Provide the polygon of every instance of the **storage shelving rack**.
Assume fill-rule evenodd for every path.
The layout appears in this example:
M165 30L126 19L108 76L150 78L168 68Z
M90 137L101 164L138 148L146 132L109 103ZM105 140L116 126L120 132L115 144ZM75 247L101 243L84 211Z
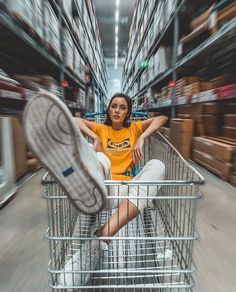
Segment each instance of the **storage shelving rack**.
M85 96L85 101L84 110L89 111L93 111L93 99L95 93L102 106L107 95L107 89L106 84L107 76L102 49L95 12L94 3L87 1L37 0L42 3L42 8L45 9L45 3L48 3L59 21L60 37L60 45L63 55L63 45L65 49L68 45L64 39L63 30L67 30L73 42L73 46L78 53L76 56L81 62L80 75L72 68L68 67L63 58L63 56L51 48L50 45L35 32L33 27L25 26L8 11L7 4L8 0L0 1L0 30L1 34L0 51L0 63L2 68L9 74L22 74L26 75L35 74L46 74L52 76L60 85L62 80L67 80L69 84L69 88L60 87L61 95L64 100L70 100L70 96L74 90L79 89ZM1 107L9 106L11 108L22 109L26 101L15 100L8 98L1 99ZM80 107L72 105L70 110L77 111L82 111ZM81 27L79 32L75 20L75 19L80 19ZM87 94L92 92L92 97ZM45 34L45 26L43 29Z
M124 68L122 82L124 91L131 96L137 102L135 104L138 109L145 95L152 95L153 91L160 91L162 87L167 86L170 80L175 81L185 76L191 76L195 75L200 76L206 75L212 78L222 73L235 72L236 68L235 64L236 48L235 38L236 20L235 5L233 2L231 10L235 16L230 18L227 22L217 27L217 23L211 24L213 20L209 16L208 27L205 31L205 35L201 34L188 44L187 49L183 53L182 49L181 36L190 34L190 29L187 24L196 16L196 11L198 11L205 5L211 6L215 1L202 1L174 0L144 1L146 0L137 2L137 3L130 32L130 36ZM201 93L191 98L175 98L175 88L174 88L170 99L154 103L145 108L149 111L158 111L159 109L171 111L171 116L175 117L175 109L177 105L199 102L215 101L225 99L234 99L236 96L231 94L219 97L215 94L205 96ZM172 48L171 53L171 62L163 72L156 72L147 79L142 79L149 67L153 66L156 60L152 59L157 51L162 46L168 46ZM166 7L162 12L162 18L165 18L161 31L155 30L157 19L157 15L161 13L160 10L161 5ZM218 28L213 33L210 26L215 26ZM218 60L228 60L223 63Z

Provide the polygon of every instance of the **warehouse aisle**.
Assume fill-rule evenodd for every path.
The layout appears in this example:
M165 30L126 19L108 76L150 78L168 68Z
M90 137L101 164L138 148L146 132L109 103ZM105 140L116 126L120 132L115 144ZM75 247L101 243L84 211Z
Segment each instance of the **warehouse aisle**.
M47 220L46 213L46 204L41 196L43 188L40 184L43 171L39 173L24 185L18 193L18 196L3 209L0 211L0 230L1 234L0 249L0 292L11 292L15 291L32 292L30 291L39 292L47 291L47 272L48 250L48 242L44 237ZM195 273L196 287L194 291L201 292L220 292L224 291L231 292L235 291L236 282L235 277L235 272L236 252L235 248L236 240L236 219L235 215L236 203L235 188L221 180L204 169L193 164L203 175L206 179L206 185L201 188L204 193L204 198L199 201L198 208L197 224L201 237L194 247L194 258L198 268L197 272Z

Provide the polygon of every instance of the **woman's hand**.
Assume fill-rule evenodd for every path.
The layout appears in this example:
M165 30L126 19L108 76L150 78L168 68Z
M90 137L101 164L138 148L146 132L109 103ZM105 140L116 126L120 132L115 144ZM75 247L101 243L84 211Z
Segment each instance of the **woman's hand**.
M133 149L133 159L134 163L136 163L138 162L142 159L143 155L143 148L142 150L144 143L144 138L141 136L140 136L137 141Z
M93 149L97 152L102 152L102 149L99 137L98 136L94 139L93 144Z

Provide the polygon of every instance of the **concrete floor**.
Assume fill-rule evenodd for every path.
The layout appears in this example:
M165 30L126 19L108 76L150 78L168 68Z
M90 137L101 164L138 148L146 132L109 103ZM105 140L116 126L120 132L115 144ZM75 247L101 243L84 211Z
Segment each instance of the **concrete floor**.
M197 215L197 227L201 237L194 247L194 259L197 266L197 270L195 274L195 278L196 284L195 291L200 292L232 292L236 291L236 188L220 179L203 168L194 164L194 167L206 178L206 184L200 188L204 195L204 198L198 202Z
M0 292L42 292L47 291L47 279L48 243L44 236L47 222L46 209L46 204L41 196L43 188L39 183L44 171L41 171L29 181L22 186L17 195L11 202L0 211ZM201 292L235 292L236 282L236 189L218 178L202 168L196 167L206 179L206 184L201 187L205 197L198 202L197 221L197 227L201 236L200 240L195 244L194 251L194 257L197 268L195 275L196 285L194 291Z
M46 210L46 205L45 200L41 196L43 189L40 184L40 180L44 171L40 171L37 175L32 178L22 186L13 200L0 211L0 292L42 292L47 291L47 266L49 250L48 242L44 237L47 223Z

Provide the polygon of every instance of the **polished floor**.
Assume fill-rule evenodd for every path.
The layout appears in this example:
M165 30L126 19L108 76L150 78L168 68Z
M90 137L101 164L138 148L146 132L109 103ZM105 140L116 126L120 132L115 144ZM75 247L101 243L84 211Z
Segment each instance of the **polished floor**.
M40 183L41 178L44 173L42 169L40 172L24 184L20 189L16 197L0 211L0 292L41 292L48 291L47 279L48 243L44 236L47 223L46 208L46 204L42 196L43 189ZM201 236L200 240L195 244L194 251L194 257L197 268L195 275L196 285L194 291L201 292L235 292L236 283L236 189L229 184L221 180L203 168L197 167L206 179L206 184L201 187L204 197L198 202L197 221L197 227Z

